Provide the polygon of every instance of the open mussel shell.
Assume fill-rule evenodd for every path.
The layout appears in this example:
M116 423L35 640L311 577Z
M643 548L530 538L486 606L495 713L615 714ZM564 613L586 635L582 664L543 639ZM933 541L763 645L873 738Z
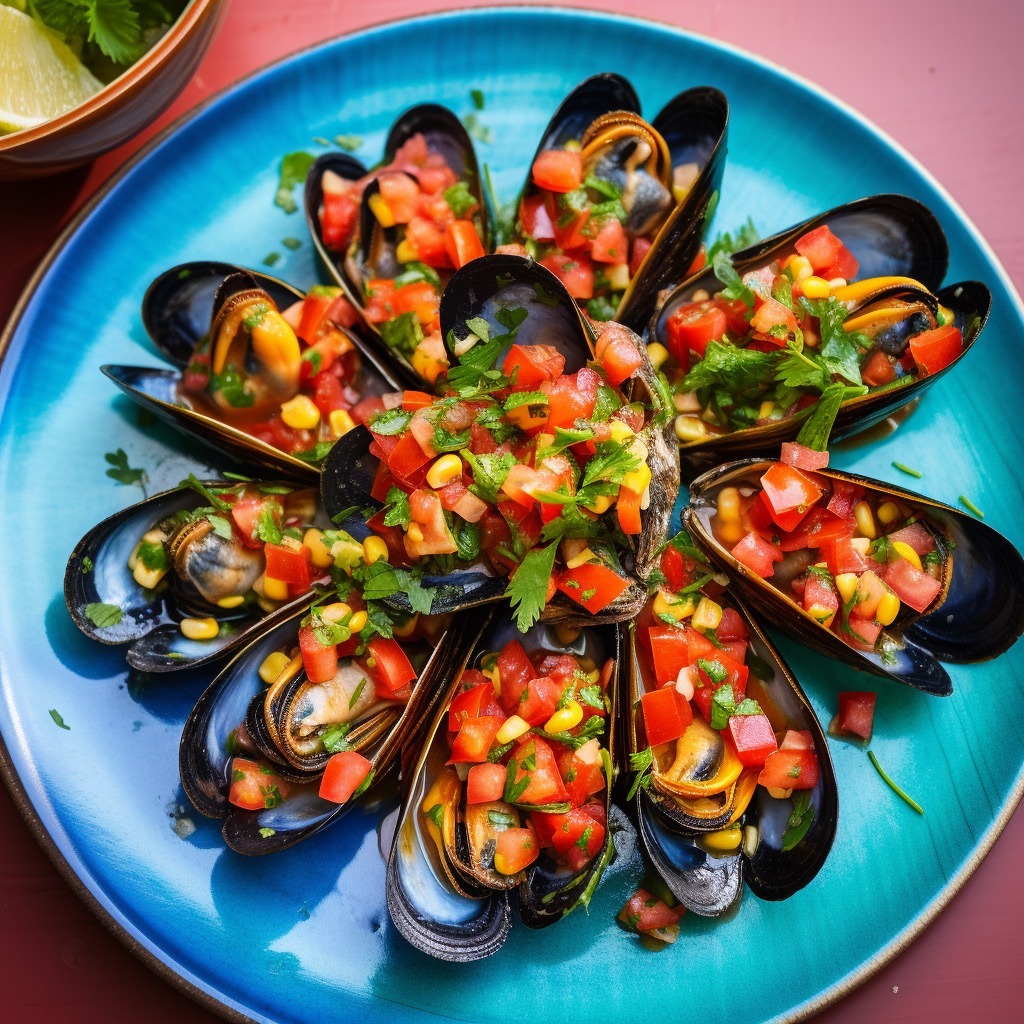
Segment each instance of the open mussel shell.
M271 652L296 646L302 611L269 629L242 650L203 693L185 723L179 750L179 767L183 789L196 809L206 816L224 819L222 832L228 847L245 855L261 855L286 849L314 834L345 814L355 802L340 805L320 798L316 784L327 758L309 751L304 757L282 752L278 744L288 707L285 694L267 687L259 677L259 668ZM373 762L377 782L396 764L403 746L429 711L441 678L447 678L459 642L458 627L443 636L424 666L407 705L386 716L370 716L356 725L348 736L355 747ZM240 750L241 756L257 757L269 763L280 777L292 783L285 799L276 807L250 811L240 809L228 803L233 740L241 724L254 751ZM278 690L293 693L307 681L301 671Z
M567 142L580 139L588 127L601 115L614 111L627 111L639 114L641 107L639 98L630 82L622 76L615 73L604 72L596 74L584 80L567 94L551 118L543 134L535 156L546 150L563 147Z
M467 322L477 317L489 323L491 338L508 332L497 317L501 310L523 308L528 312L515 334L516 345L544 344L554 346L565 358L565 373L574 373L594 358L596 340L595 329L554 274L529 258L508 254L494 254L470 262L454 275L441 298L440 314L442 335L446 340L464 338L473 331ZM636 581L599 616L582 612L575 603L558 596L544 614L576 627L596 623L622 621L636 614L646 599L645 580L654 566L659 548L666 537L679 482L676 444L661 424L663 411L662 392L641 340L618 324L604 324L601 329L620 331L630 337L643 358L639 369L621 387L629 402L640 402L653 411L651 423L642 431L649 450L648 462L652 472L650 504L642 513L643 528L625 570ZM504 359L504 352L498 354L496 366ZM459 360L449 349L453 365Z
M174 577L173 567L157 590L147 590L137 582L129 565L131 555L145 534L178 513L198 507L203 500L191 487L180 487L157 494L110 516L87 532L74 548L65 570L64 589L66 604L76 626L89 637L107 645L130 645L125 656L130 666L141 671L164 673L196 667L224 657L250 641L257 633L309 603L310 595L300 597L269 614L257 609L217 612L215 617L223 624L219 635L209 640L190 640L182 634L177 622L192 610L188 603L195 598L190 589ZM89 612L100 604L120 609L120 621L110 626L99 626ZM206 481L207 487L230 486L228 481ZM203 616L213 614L209 606L194 610Z
M695 87L681 93L668 102L650 125L667 143L673 168L694 168L696 173L685 195L679 199L653 241L652 246L625 293L616 314L616 319L638 333L647 325L657 306L659 293L685 276L698 254L716 206L725 165L729 108L725 95L714 87Z
M772 623L818 652L861 669L941 697L952 693L952 682L938 659L959 662L988 660L1004 652L1024 633L1024 559L1005 538L986 524L945 504L892 484L834 470L816 471L825 480L846 481L916 509L947 550L944 586L932 607L923 614L899 621L885 631L896 643L887 646L886 654L856 650L807 614L794 601L740 563L714 537L711 524L717 493L723 486L756 486L771 462L748 460L724 465L701 476L691 486L691 505L683 511L684 525L714 564L728 572L736 589Z
M757 897L768 900L786 899L808 884L817 874L830 852L838 822L838 790L826 738L809 702L781 656L746 607L730 589L727 595L748 626L752 669L746 694L758 702L777 733L790 729L811 731L820 772L817 784L809 793L813 819L803 839L789 850L783 849L782 837L793 808L792 799L774 799L756 782L758 769L745 769L730 797L730 805L723 816L702 820L693 813L699 803L676 802L653 786L639 793L636 809L641 840L651 860L675 896L691 911L703 916L721 916L739 901L744 881ZM743 841L739 850L727 854L711 853L701 845L700 834L716 830L742 815ZM636 751L638 744L635 715L629 714L639 701L646 672L633 639L630 669L627 733L629 749ZM706 775L716 770L713 758L702 764Z

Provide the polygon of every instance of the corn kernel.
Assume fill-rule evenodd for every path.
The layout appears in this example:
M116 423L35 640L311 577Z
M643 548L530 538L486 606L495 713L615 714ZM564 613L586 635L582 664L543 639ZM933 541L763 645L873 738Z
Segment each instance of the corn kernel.
M598 560L596 555L589 547L585 547L578 555L571 559L567 560L566 565L567 569L575 569L589 562Z
M545 724L544 728L546 732L555 733L571 729L580 724L583 717L583 710L578 701L572 699L562 708L555 711Z
M611 507L615 500L613 496L605 494L599 494L595 496L593 501L583 506L589 510L599 515L604 513Z
M269 599L275 601L285 601L288 597L288 586L286 582L264 576L263 585L264 596Z
M334 602L320 609L320 617L325 623L334 624L342 621L352 613L351 607L346 602Z
M302 545L309 550L313 565L319 568L329 568L333 563L333 558L329 549L323 541L323 533L319 529L311 528L304 533Z
M705 834L703 838L703 845L713 851L728 852L738 848L742 840L742 829L739 823L738 823L716 831Z
M285 534L280 541L280 546L296 553L301 553L303 549L303 542L297 538Z
M830 294L830 287L828 281L815 275L811 275L801 280L801 287L804 295L809 299L821 299L828 298Z
M361 631L366 626L368 619L367 613L363 609L352 614L348 627L353 634Z
M623 291L629 286L630 280L629 269L628 264L624 263L605 265L605 276L608 282L609 288L613 291Z
M844 603L850 601L857 592L859 583L856 573L843 573L835 576L835 585Z
M857 528L862 536L872 540L877 539L877 530L873 514L870 505L865 501L860 501L854 507L853 511Z
M414 351L410 361L413 369L431 384L435 383L438 377L447 367L447 362L432 355L419 345Z
M741 522L727 522L718 526L717 531L717 537L721 543L733 546L739 542L744 536L744 531Z
M518 715L511 715L501 726L495 736L495 742L499 745L511 742L528 732L530 728L529 724Z
M708 432L706 426L698 417L691 415L681 415L676 417L674 425L675 434L679 440L686 442L696 441L705 437Z
M368 536L363 542L363 560L368 565L372 565L378 561L382 560L387 563L389 556L389 552L387 544L382 538L375 536Z
M270 654L266 657L260 666L258 673L262 681L269 685L276 681L280 674L289 665L290 660L285 653L278 651Z
M216 602L219 608L229 610L239 607L244 603L245 599L244 595L230 595L220 599Z
M635 436L634 431L623 421L619 419L611 419L608 424L611 440L621 444L625 443Z
M647 354L650 362L654 369L659 369L668 359L670 354L665 346L657 342L647 345Z
M740 496L737 487L725 487L718 493L717 510L719 519L723 522L738 522L740 518Z
M767 787L767 791L770 796L775 799L789 799L792 795L793 790L773 787Z
M307 395L297 395L281 405L281 416L285 425L294 429L313 429L320 423L320 412L316 405Z
M167 573L167 568L148 569L141 559L137 559L134 566L133 576L136 582L142 587L146 589L151 589L155 588Z
M623 477L620 486L631 490L633 493L642 495L647 488L651 484L652 474L649 466L644 460L637 468L626 473Z
M414 522L409 525L407 532L407 538L415 543L423 543L424 537L420 524Z
M813 276L813 269L810 262L806 257L799 255L794 255L788 259L786 265L790 270L793 275L794 281L802 281Z
M417 249L410 239L406 238L400 242L396 248L395 253L396 260L401 263L407 263L419 260L419 255Z
M776 407L776 402L768 400L761 403L758 413L758 419L764 420L770 418Z
M456 480L461 480L463 470L461 457L454 454L445 454L436 459L427 471L426 482L431 488L439 489Z
M394 226L396 222L394 214L384 198L380 193L375 193L368 198L367 202L368 206L380 225L385 228L389 228Z
M899 613L900 609L900 601L896 594L889 589L880 600L875 612L875 619L880 625L885 626L891 625Z
M344 409L335 409L329 415L329 424L332 434L338 438L355 428L356 425L349 412Z
M179 625L181 633L187 638L193 640L206 640L215 638L219 633L219 623L214 619L209 617L200 619L192 618L182 619Z
M653 614L664 621L665 618L678 622L693 615L696 609L696 604L692 594L680 599L659 588L653 604Z
M692 627L702 633L708 630L716 629L721 622L723 611L722 606L707 597L702 597L695 611L691 621Z
M892 502L884 502L878 507L877 514L878 521L884 525L889 525L900 518L900 511L898 506Z
M896 541L891 543L893 550L900 556L908 561L918 570L922 571L922 564L919 556L915 550L908 544L902 541Z

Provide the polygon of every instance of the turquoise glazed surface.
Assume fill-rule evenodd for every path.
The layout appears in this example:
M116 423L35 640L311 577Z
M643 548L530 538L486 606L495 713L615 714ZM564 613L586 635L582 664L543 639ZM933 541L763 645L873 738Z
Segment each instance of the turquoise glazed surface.
M516 195L543 125L568 89L594 71L618 70L632 79L649 114L691 84L724 89L731 103L729 154L716 229L736 228L750 213L764 235L839 203L876 192L905 192L930 204L948 233L952 255L948 280L984 279L994 291L993 317L963 366L935 385L894 436L834 453L833 466L904 483L954 505L965 494L1019 547L1024 543L1018 463L1023 442L1020 304L983 242L927 176L862 120L807 86L734 51L651 24L578 13L513 8L435 17L374 30L304 53L245 82L188 121L123 175L57 255L18 321L0 372L0 534L7 539L0 602L0 729L20 785L59 852L110 919L169 969L234 1012L261 1021L423 1021L439 1016L470 1021L570 1018L577 1024L658 1019L751 1022L800 1017L841 991L868 962L891 953L957 886L1019 796L1024 749L1020 716L999 710L1019 706L1024 679L1024 644L992 664L948 667L956 692L942 700L852 672L783 640L781 646L823 722L830 718L839 689L878 690L873 748L883 765L926 809L919 817L885 788L859 747L832 741L842 811L834 850L815 882L785 903L768 905L747 894L733 920L713 922L687 916L676 948L651 955L613 921L640 876L638 856L624 849L589 907L543 933L516 927L504 950L489 960L464 967L432 961L405 945L386 916L379 828L391 804L356 812L311 841L277 857L247 861L222 847L218 827L188 808L177 778L177 743L183 721L206 681L200 674L128 679L121 650L95 645L76 633L60 592L65 561L76 540L94 523L143 495L106 477L104 454L123 447L132 465L147 468L149 493L214 468L210 455L140 416L99 372L100 363L160 364L141 326L138 307L149 280L173 263L207 257L257 266L273 251L281 255L274 272L303 287L317 274L303 221L273 205L280 155L341 134L363 137L362 158L376 160L392 117L413 103L434 99L468 115L472 89L483 90L488 141L478 145L503 203ZM914 482L891 467L895 459L924 473ZM296 252L281 244L286 236L304 239Z

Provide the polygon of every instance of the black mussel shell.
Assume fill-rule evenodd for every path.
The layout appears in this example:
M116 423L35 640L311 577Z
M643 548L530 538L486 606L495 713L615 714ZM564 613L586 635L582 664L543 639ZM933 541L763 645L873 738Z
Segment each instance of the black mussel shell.
M824 479L846 481L922 510L948 548L946 578L936 608L886 629L897 643L886 655L856 650L804 613L797 604L737 561L713 536L710 525L718 490L723 486L756 483L771 463L755 459L726 464L699 477L691 486L691 504L683 513L684 525L714 564L728 572L737 590L773 624L823 654L872 673L941 697L952 693L952 682L939 661L969 662L987 660L1005 652L1024 632L1024 559L1002 535L966 513L897 485L834 470L816 471Z
M556 110L544 132L534 157L545 150L563 147L568 141L580 139L593 121L603 114L614 111L627 111L639 114L641 107L639 98L630 82L618 74L605 72L591 76L572 89Z
M140 586L128 566L129 557L145 534L176 512L199 507L203 499L189 487L179 487L156 495L112 515L87 532L74 548L65 570L64 593L69 613L80 630L94 640L111 645L130 644L125 657L131 667L145 672L166 673L192 668L224 658L264 630L309 603L313 595L305 595L268 614L261 612L224 612L215 616L224 624L221 634L210 640L188 640L177 627L182 614L176 612L163 589L155 593ZM100 627L89 614L88 608L101 604L117 607L122 615L115 625ZM224 481L206 481L206 486L231 485Z
M720 828L725 822L709 822L705 826L683 814L673 814L668 800L653 800L651 789L641 791L636 802L639 831L647 853L675 896L690 910L702 916L721 916L739 901L744 883L762 900L785 900L811 882L826 860L835 836L838 818L838 789L825 735L797 680L745 605L729 590L726 594L731 604L740 612L750 631L750 648L762 670L751 672L747 694L759 702L777 731L790 728L811 731L819 767L818 784L808 793L814 817L803 839L789 850L783 849L783 837L793 806L793 799L776 799L758 786L742 817L743 839L740 849L728 854L712 853L700 845L700 834ZM639 700L638 677L640 668L634 642L628 711ZM638 746L634 719L627 727L630 750Z

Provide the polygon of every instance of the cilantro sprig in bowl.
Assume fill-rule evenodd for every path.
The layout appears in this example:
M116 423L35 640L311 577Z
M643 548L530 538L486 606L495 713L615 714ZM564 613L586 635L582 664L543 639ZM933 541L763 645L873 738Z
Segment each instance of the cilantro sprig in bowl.
M323 465L322 494L328 515L359 540L373 533L387 544L391 593L384 596L398 606L445 612L507 598L521 632L543 616L579 625L629 619L646 601L646 580L665 535L678 484L675 447L667 433L667 402L639 339L617 324L591 325L554 275L526 258L497 254L473 261L455 275L442 296L441 325L453 363L436 396L410 390L388 398L386 410L340 440Z
M872 426L912 400L960 360L979 337L992 301L988 288L975 281L939 287L947 271L948 245L939 223L923 204L901 195L878 195L840 206L734 254L718 253L709 268L680 285L666 300L651 328L650 349L671 383L684 479L729 459L774 453L781 442L794 440L822 452L830 442Z

